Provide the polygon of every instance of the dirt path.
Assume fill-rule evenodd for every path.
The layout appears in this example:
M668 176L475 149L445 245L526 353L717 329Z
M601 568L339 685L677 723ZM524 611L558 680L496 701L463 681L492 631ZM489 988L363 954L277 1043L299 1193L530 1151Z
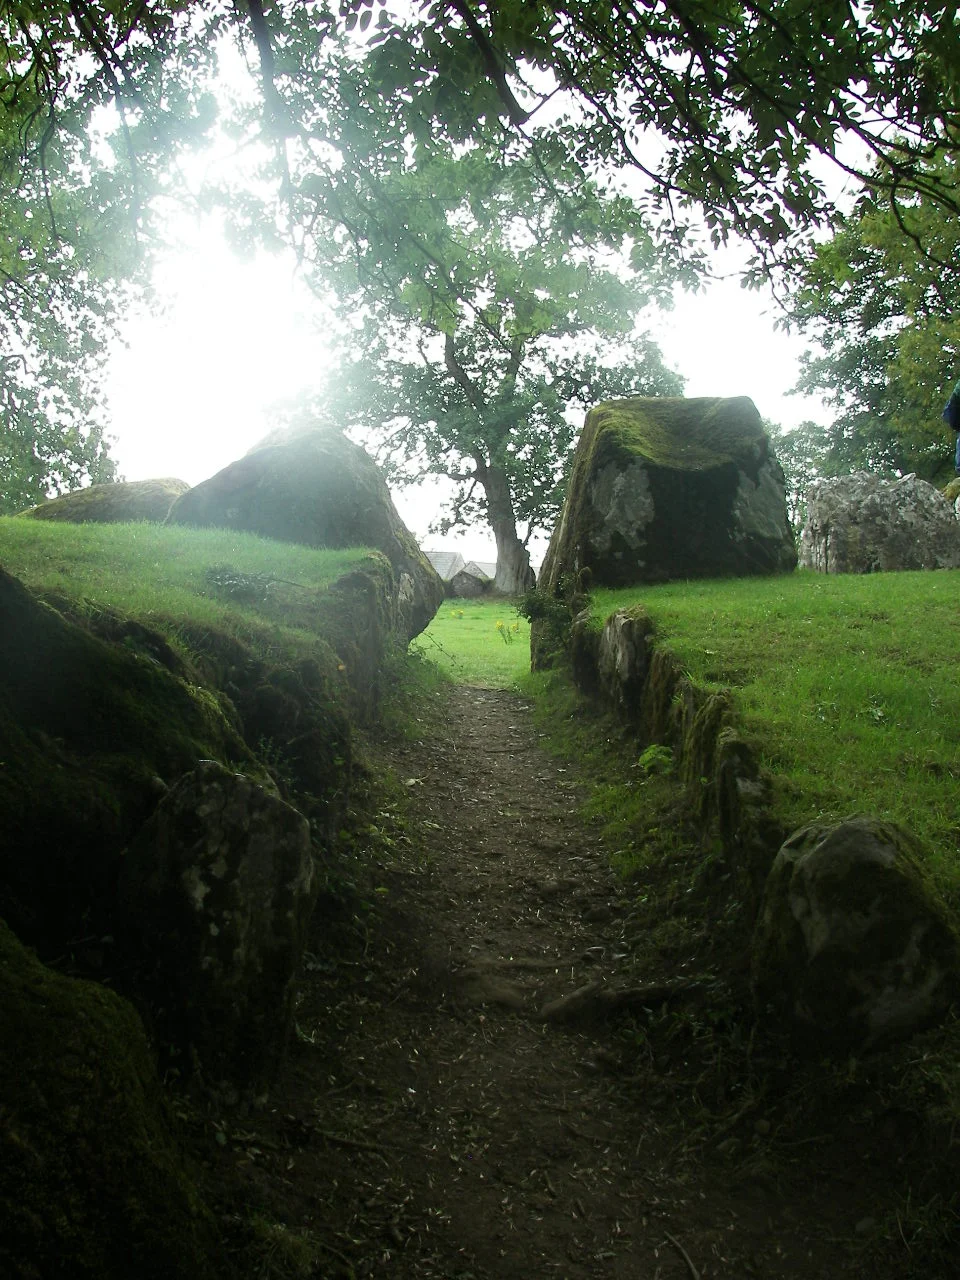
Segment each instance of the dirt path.
M659 1046L644 1038L638 1020L545 1019L544 1007L589 983L640 984L665 975L626 974L635 895L612 874L595 832L575 816L582 783L542 749L528 706L511 693L461 687L450 691L441 731L389 748L389 761L413 803L404 834L381 814L389 850L372 888L375 904L366 941L330 960L320 948L310 967L290 1071L270 1113L224 1133L224 1154L273 1219L321 1236L323 1263L313 1274L487 1280L720 1277L829 1277L858 1273L847 1247L870 1214L869 1179L853 1147L846 1178L841 1151L822 1179L813 1146L774 1166L764 1156L764 1111L747 1107L726 1129L741 1156L734 1167L724 1160L724 1131L697 1135L708 1100L686 1060L685 1041Z

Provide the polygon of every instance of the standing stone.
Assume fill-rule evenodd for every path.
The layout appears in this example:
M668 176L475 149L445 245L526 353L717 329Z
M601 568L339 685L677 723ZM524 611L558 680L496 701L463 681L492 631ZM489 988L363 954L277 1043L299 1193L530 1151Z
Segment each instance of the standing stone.
M784 477L754 404L748 398L663 398L630 398L603 403L589 411L575 454L565 505L548 550L541 575L541 588L554 591L562 580L589 568L595 586L619 587L675 579L782 573L795 568L796 554L786 506Z
M174 523L235 529L278 540L325 548L373 547L384 553L393 568L396 585L395 604L398 628L408 640L424 629L433 618L443 599L443 583L394 507L382 474L366 452L335 430L293 429L272 434L247 454L186 493L173 505L168 520Z
M911 474L897 480L888 480L864 472L813 482L807 493L807 519L801 535L800 566L826 573L861 573L960 567L960 521L951 503L935 487Z
M127 949L153 1004L161 1040L180 1048L190 1070L197 1069L208 1084L224 1083L257 1091L270 1082L281 1057L292 1022L294 985L318 888L307 819L244 775L235 774L213 761L203 761L166 795L127 851L122 872L121 901L127 915Z
M797 831L779 850L768 878L755 932L753 978L760 1012L770 1012L805 1045L852 1052L903 1036L943 1015L956 995L958 976L958 941L922 881L917 846L905 833L889 823L861 816L832 825L814 824Z

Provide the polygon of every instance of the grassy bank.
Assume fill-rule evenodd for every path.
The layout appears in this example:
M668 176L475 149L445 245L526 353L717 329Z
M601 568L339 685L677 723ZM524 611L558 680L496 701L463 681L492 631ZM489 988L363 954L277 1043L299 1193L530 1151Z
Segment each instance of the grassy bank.
M500 688L515 687L530 667L530 638L528 621L518 616L513 602L501 600L483 600L445 601L432 623L413 644L423 657L432 661L455 682Z
M0 565L42 596L54 600L63 598L82 610L113 609L167 635L174 644L184 644L183 621L188 620L193 637L206 628L235 638L263 657L310 654L322 625L320 603L324 589L373 553L363 550L318 550L234 532L148 524L69 524L0 517Z
M919 836L929 849L931 872L956 909L960 910L960 728L956 713L957 662L960 657L960 572L833 576L800 573L780 578L678 583L652 588L597 592L592 605L598 618L642 602L655 622L658 640L678 656L694 681L706 687L730 689L744 727L764 763L778 779L777 802L790 824L866 811L902 823Z

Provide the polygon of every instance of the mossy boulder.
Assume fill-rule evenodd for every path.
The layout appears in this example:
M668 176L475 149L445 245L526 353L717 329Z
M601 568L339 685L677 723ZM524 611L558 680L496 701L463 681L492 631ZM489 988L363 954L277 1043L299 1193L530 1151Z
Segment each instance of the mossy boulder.
M129 634L121 644L101 640L35 598L19 581L0 569L0 812L4 837L0 850L0 907L20 935L42 950L58 950L68 943L100 932L111 933L120 854L171 783L206 757L232 764L259 777L263 773L216 695L162 665L163 647L142 643Z
M864 816L833 824L812 824L795 833L781 847L768 877L754 938L753 981L760 1014L771 1016L808 1049L854 1052L905 1036L942 1016L957 996L960 967L958 940L924 883L920 869L921 858L912 838L892 824Z
M272 1084L292 1026L294 985L318 888L309 824L304 816L248 778L205 760L173 787L127 849L123 861L120 891L124 954L137 970L136 987L151 1000L158 1037L211 1086L225 1084L256 1095Z
M175 478L162 478L142 481L108 483L90 486L55 498L23 513L29 518L77 523L95 522L108 523L144 521L162 523L166 518L173 503L191 488L186 482Z
M274 433L245 456L183 495L172 507L168 519L172 523L235 529L309 546L335 548L369 546L382 551L392 567L394 626L406 641L424 629L433 618L443 599L442 581L398 515L380 470L364 450L334 430L305 429Z
M45 968L0 920L0 1251L0 1275L15 1280L202 1280L213 1273L208 1260L214 1253L215 1232L173 1135L143 1028L132 1006L99 984L67 977Z
M784 477L752 400L741 398L634 398L603 403L589 411L574 457L566 501L541 570L540 588L549 592L588 569L596 586L618 587L676 579L771 574L791 571L796 565L796 553L786 507Z

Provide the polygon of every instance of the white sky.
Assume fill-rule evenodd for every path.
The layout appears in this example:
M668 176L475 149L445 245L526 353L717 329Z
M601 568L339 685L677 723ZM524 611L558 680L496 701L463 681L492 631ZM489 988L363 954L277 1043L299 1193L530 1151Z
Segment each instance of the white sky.
M322 383L329 363L323 332L311 321L312 298L294 273L290 260L261 257L253 261L238 260L216 231L187 225L181 230L188 246L162 259L154 279L163 310L157 315L131 317L126 328L126 346L116 349L108 370L106 388L113 415L114 456L124 478L131 480L173 475L195 485L242 455L270 429L270 406ZM751 396L763 417L788 428L807 418L826 420L820 402L785 394L796 380L802 340L774 330L775 303L763 294L743 290L735 278L713 284L706 293L681 296L673 312L656 315L650 327L669 365L687 377L686 395ZM480 526L457 538L427 534L427 526L437 513L437 490L426 486L394 494L397 509L424 546L460 549L467 558L494 559L493 541ZM543 548L535 547L533 558L537 564Z

